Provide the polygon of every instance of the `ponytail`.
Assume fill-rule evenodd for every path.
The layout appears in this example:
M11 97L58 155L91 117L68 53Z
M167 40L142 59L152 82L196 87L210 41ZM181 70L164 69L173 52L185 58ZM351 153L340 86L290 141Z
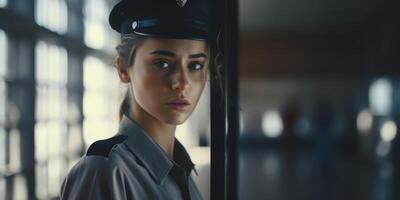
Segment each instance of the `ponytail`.
M130 112L130 95L129 90L127 90L123 100L120 106L119 113L119 120L121 121L124 114L128 114L129 116Z

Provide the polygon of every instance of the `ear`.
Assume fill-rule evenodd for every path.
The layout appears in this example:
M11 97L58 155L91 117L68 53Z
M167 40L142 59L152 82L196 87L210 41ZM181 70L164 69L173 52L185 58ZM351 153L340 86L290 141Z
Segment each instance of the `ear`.
M116 65L121 82L126 83L127 83L131 82L130 75L129 77L128 67L125 63L122 57L118 56L116 59Z

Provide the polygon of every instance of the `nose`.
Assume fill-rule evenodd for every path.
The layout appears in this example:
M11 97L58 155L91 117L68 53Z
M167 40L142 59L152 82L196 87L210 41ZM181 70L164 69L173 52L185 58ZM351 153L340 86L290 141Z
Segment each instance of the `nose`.
M187 72L186 73L184 69L180 68L181 69L177 70L176 74L173 79L172 82L172 89L175 90L179 90L183 91L184 90L190 86L190 82L188 73Z

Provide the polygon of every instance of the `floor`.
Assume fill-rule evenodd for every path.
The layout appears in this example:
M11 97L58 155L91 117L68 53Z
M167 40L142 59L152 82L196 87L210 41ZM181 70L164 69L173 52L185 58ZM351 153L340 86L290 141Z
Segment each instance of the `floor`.
M399 199L399 178L394 179L400 175L391 162L387 161L375 162L361 156L356 153L350 152L343 152L332 154L322 154L311 148L307 149L297 148L299 149L285 150L274 148L252 148L248 149L241 149L239 188L239 199L248 200L262 200L266 199L277 200L290 200L294 199L299 200L328 200L333 199L348 200L390 200Z

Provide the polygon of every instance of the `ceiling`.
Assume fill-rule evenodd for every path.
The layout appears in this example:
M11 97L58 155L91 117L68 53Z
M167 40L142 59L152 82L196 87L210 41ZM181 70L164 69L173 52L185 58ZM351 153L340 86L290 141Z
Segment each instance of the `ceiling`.
M307 31L324 30L324 31L333 29L338 30L358 29L371 23L371 19L376 19L383 11L385 1L379 0L292 0L239 0L239 12L240 26L242 31L278 31L303 30Z

